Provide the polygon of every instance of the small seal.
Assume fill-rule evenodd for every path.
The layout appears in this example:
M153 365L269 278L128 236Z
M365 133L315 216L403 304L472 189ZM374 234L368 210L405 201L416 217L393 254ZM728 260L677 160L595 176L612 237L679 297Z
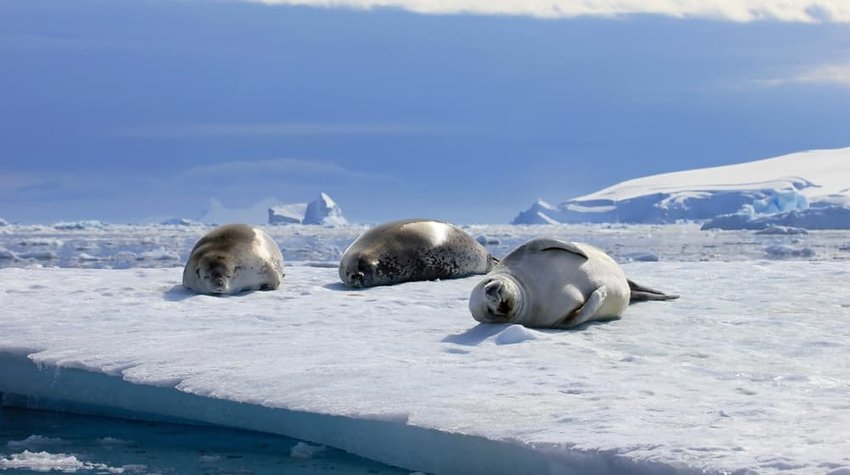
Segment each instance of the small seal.
M491 256L482 245L457 226L445 222L417 219L388 222L370 229L355 240L344 253L339 265L339 277L346 286L356 288L396 284L406 282L465 277L474 274L485 274L499 261Z
M538 238L525 243L508 254L472 291L469 302L470 311L477 321L487 323L515 323L538 328L571 328L593 320L607 320L619 318L630 303L651 300L670 300L678 297L641 286L627 279L621 267L603 251L591 245L544 238Z
M229 224L215 228L202 237L195 245L184 268L183 279L183 286L200 293L217 295L224 294L234 294L250 290L273 290L278 288L283 277L283 256L278 246L268 234L261 230L245 224Z

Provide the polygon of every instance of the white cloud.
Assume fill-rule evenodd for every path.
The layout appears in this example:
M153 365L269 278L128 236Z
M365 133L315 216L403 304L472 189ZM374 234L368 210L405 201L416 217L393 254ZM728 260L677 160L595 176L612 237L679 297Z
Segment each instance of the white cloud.
M762 80L756 80L757 84L768 86L779 86L795 84L806 84L829 85L845 87L850 87L850 63L842 64L822 65L807 69L785 77Z
M166 138L189 137L201 137L268 136L329 136L352 135L388 135L433 133L441 131L438 127L421 124L410 124L379 122L342 122L338 123L276 123L242 124L213 123L203 124L171 125L136 128L120 131L118 135L136 137L162 137Z
M184 174L188 177L194 177L214 175L232 176L234 174L250 174L265 175L269 174L304 173L323 175L350 175L351 172L337 165L328 162L287 159L274 159L272 160L250 161L234 161L196 167L187 170Z
M14 193L27 188L38 185L44 182L44 178L39 176L23 173L17 173L0 170L0 194L5 193Z
M548 18L565 18L581 16L616 16L632 14L655 14L683 18L702 18L744 22L765 20L808 23L837 22L845 23L850 22L850 2L846 0L247 0L267 4L302 5L321 7L342 7L364 9L387 7L404 9L423 14L459 14L512 15Z

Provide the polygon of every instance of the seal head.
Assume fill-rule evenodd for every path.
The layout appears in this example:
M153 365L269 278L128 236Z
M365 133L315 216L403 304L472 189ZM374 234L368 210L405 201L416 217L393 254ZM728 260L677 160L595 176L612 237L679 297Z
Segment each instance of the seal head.
M230 292L231 283L237 275L240 269L232 264L232 259L228 259L226 255L215 253L211 253L200 258L197 262L195 269L198 284L204 291L204 293L215 294L226 294Z
M511 275L501 274L489 275L474 288L470 296L469 307L474 319L483 323L499 323L510 322L521 323L524 306L523 293L519 283Z
M279 248L272 238L262 230L243 224L230 224L213 229L201 238L193 248L183 272L183 286L200 293L215 295L232 294L252 290L272 290L278 288L283 277L283 257Z

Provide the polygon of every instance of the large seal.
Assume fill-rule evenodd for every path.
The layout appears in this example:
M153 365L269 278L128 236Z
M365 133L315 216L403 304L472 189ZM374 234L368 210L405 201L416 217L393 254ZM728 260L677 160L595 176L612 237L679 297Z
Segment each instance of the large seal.
M279 248L272 238L262 230L243 224L229 224L215 228L202 237L195 245L184 268L183 277L183 286L203 294L233 294L250 290L272 290L278 288L283 277L283 257Z
M619 318L630 303L649 300L670 300L678 297L640 286L627 279L621 267L603 251L590 245L543 238L539 238L527 242L511 252L472 291L469 303L470 312L477 321L488 323L517 323L528 327L549 328L571 328L589 321Z
M339 278L347 286L356 288L396 284L406 282L464 277L474 274L483 274L489 271L498 261L468 234L456 226L448 223L430 220L412 219L385 223L370 229L355 240L344 253L339 266Z

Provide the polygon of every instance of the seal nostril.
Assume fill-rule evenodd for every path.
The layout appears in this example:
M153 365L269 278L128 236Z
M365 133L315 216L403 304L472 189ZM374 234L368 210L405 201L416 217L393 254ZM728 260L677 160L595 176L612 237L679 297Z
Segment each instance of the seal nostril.
M353 287L363 287L365 283L365 274L362 272L352 273L349 277L350 285Z

